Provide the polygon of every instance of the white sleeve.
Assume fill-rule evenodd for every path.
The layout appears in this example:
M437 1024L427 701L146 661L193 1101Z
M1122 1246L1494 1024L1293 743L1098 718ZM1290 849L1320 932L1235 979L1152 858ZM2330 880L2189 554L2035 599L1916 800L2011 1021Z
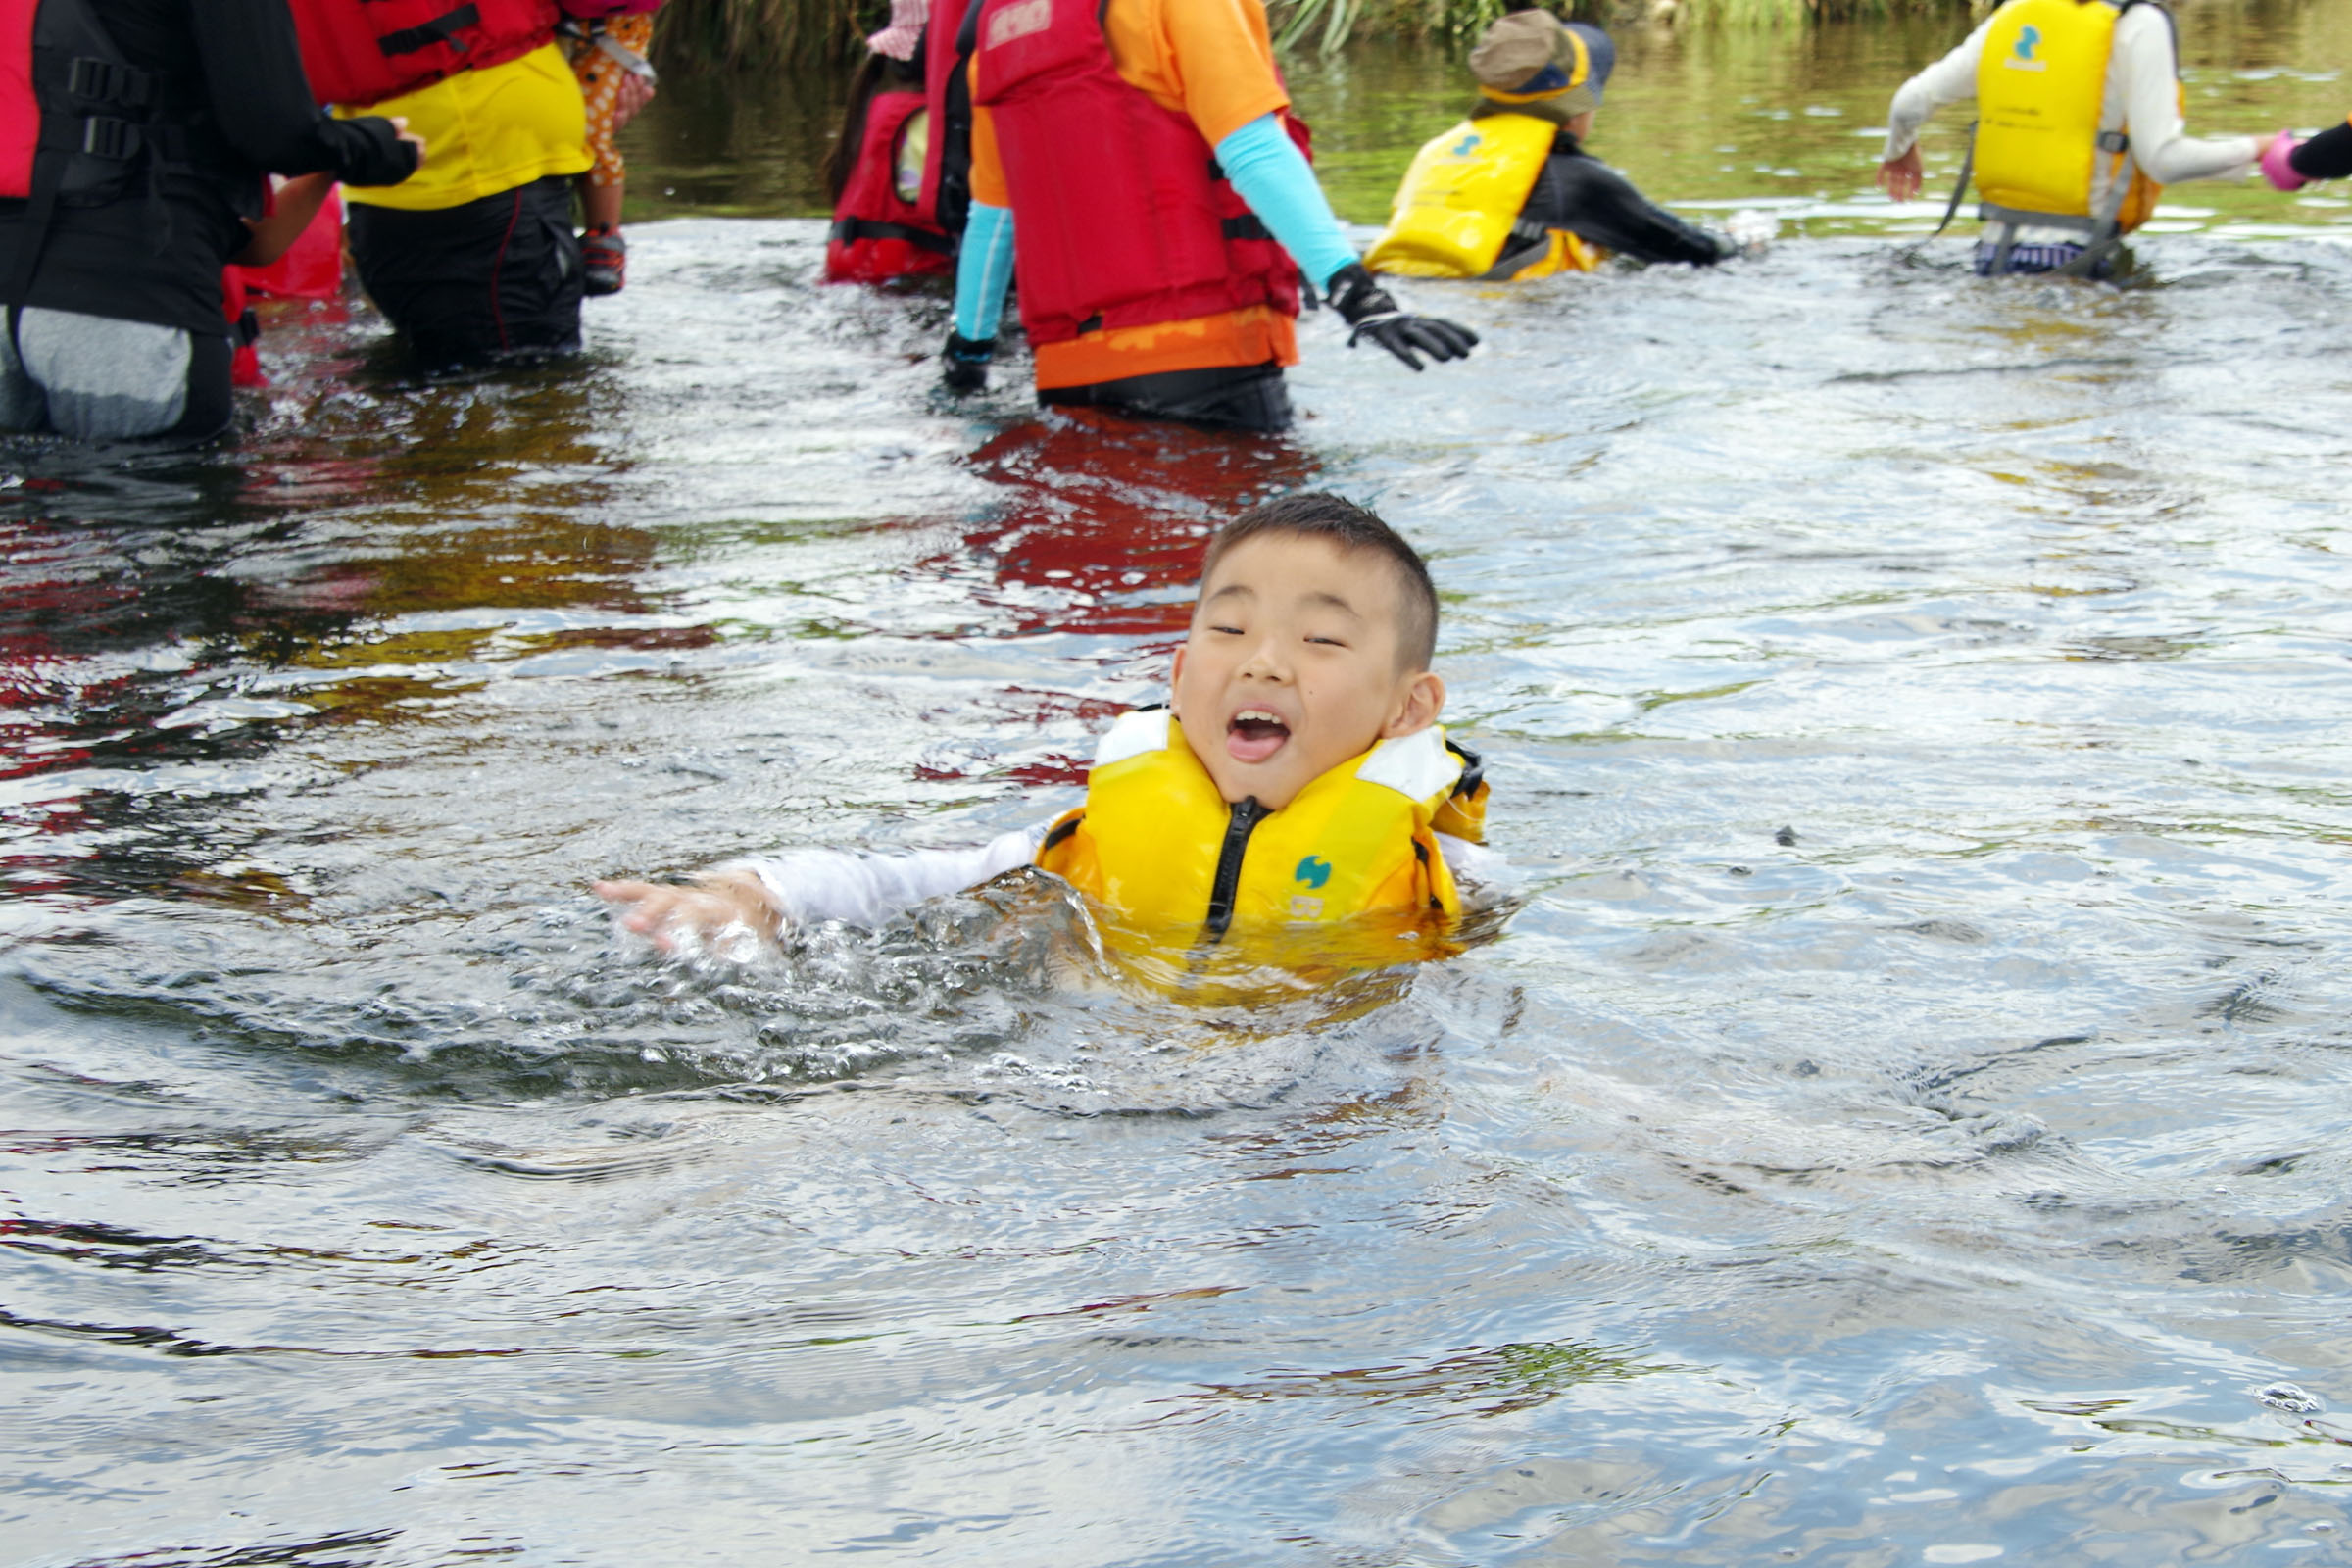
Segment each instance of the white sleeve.
M2114 36L2115 61L2120 71L2131 155L2135 165L2159 184L2242 174L2260 156L2262 140L2252 137L2193 138L2185 135L2177 84L2177 62L2171 24L2157 6L2134 6L2118 21Z
M1439 832L1440 850L1447 868L1457 881L1508 890L1517 884L1504 855L1484 845Z
M866 926L880 925L892 915L922 902L972 887L1033 858L1048 824L1007 832L977 849L938 849L887 856L809 848L730 861L715 869L749 873L758 880L789 928L836 920Z
M1975 96L1978 64L1991 21L1989 17L1949 53L1905 82L1896 92L1889 106L1887 133L1882 160L1890 161L1910 150L1929 116L1941 106Z

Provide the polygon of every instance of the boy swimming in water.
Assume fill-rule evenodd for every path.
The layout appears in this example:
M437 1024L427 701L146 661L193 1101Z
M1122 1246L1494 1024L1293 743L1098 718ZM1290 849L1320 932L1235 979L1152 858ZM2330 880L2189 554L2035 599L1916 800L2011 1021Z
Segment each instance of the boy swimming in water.
M1333 495L1306 492L1261 506L1233 520L1210 541L1189 632L1173 662L1170 707L1125 713L1102 738L1082 807L978 849L878 857L813 849L721 864L687 886L600 881L594 891L617 906L618 923L666 951L742 926L768 936L830 919L869 925L926 899L959 891L1027 863L1070 881L1099 912L1155 945L1185 948L1247 933L1298 932L1372 914L1423 926L1460 910L1457 872L1491 875L1500 860L1480 846L1486 792L1479 762L1437 728L1446 685L1432 670L1438 601L1423 559L1374 514Z

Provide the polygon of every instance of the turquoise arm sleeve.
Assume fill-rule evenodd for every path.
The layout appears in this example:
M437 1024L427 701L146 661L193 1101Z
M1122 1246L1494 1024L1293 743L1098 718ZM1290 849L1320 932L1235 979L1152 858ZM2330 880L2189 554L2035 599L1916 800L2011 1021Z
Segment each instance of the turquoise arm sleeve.
M1295 260L1307 279L1321 289L1339 270L1358 260L1307 163L1275 115L1270 114L1238 128L1215 146L1215 158L1236 191Z
M1014 257L1013 214L1008 210L976 202L971 203L958 256L954 319L956 334L977 343L995 338L999 328Z

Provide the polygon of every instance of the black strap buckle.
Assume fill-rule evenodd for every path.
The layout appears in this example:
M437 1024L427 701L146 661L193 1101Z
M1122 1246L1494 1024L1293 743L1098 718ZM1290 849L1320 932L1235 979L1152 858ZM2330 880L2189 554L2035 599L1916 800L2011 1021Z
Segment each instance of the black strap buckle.
M72 96L87 102L111 104L133 110L145 108L153 98L155 78L147 72L98 58L77 56L71 60L68 74L68 90Z
M480 25L481 18L477 5L466 3L416 26L390 32L378 37L379 51L389 59L444 43L460 54L470 52L468 42L455 35L463 29Z
M830 229L830 238L847 245L862 240L881 240L896 239L942 256L955 254L956 243L946 235L910 225L847 216L835 220Z
M111 117L86 117L82 122L83 130L80 149L83 154L114 161L126 161L137 156L146 143L141 128L134 122Z
M2130 141L2127 131L2101 131L2096 138L2096 144L2100 151L2119 155L2129 151Z

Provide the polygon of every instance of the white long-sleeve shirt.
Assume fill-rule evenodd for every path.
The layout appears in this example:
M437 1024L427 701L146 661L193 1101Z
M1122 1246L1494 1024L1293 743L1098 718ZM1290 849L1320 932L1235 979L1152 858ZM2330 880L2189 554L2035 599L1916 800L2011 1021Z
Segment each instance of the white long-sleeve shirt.
M781 913L787 928L836 920L862 926L877 926L894 914L928 900L962 891L1033 860L1050 822L1002 834L979 848L923 850L898 855L874 855L831 849L805 849L730 861L717 869L755 876ZM1507 881L1507 862L1498 852L1440 833L1440 847L1448 868L1462 882L1494 885Z
M2130 161L2159 184L2243 175L2261 155L2262 139L2245 135L2203 139L2186 136L2178 96L2178 64L2171 22L2155 5L2142 3L2124 12L2115 24L2099 123L2102 131L2128 131ZM1884 160L1898 158L1915 144L1921 127L1936 109L1976 95L1979 62L1993 20L1989 16L1958 47L1902 84L1891 102ZM2092 212L2110 211L2116 161L2103 157L2095 162ZM2020 237L2081 239L2071 231L2022 225Z

